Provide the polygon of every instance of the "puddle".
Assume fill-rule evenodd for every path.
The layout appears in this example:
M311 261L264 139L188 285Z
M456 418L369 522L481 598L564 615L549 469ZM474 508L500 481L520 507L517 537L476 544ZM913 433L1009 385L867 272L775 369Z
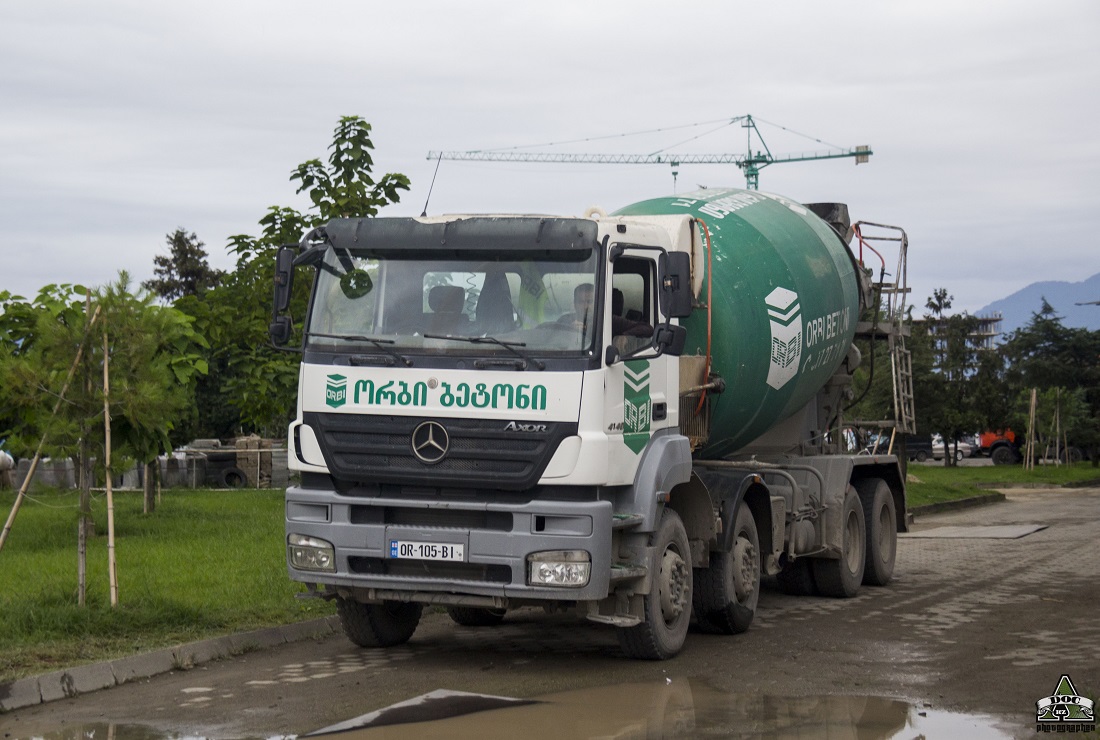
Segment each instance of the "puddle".
M495 738L522 737L526 740L573 738L681 738L718 737L820 738L866 740L924 737L1008 738L1012 737L996 727L994 717L957 714L916 707L905 702L885 698L838 696L785 697L724 693L699 680L671 679L661 683L638 683L549 694L521 705L501 705L509 699L457 692L436 692L314 733L334 740ZM451 716L427 721L408 710L414 701L429 705L434 701ZM398 725L394 711L412 718L412 722Z
M31 736L35 740L197 740L196 736L166 733L148 726L131 724L119 724L100 722L72 725L60 730Z
M887 698L840 696L781 697L747 693L730 694L716 689L701 680L680 678L654 683L637 683L569 691L525 699L438 690L323 729L303 737L322 737L328 740L403 740L520 738L527 740L578 738L829 738L833 740L884 740L892 738L1010 738L995 718L938 711ZM141 725L93 723L33 736L41 740L190 740L199 736L167 732Z

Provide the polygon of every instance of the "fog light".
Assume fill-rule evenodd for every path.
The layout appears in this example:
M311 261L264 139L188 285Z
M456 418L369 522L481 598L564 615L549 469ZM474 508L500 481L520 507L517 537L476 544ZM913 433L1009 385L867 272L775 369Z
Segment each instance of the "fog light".
M288 546L291 565L298 570L323 571L335 572L334 545L324 540L291 533L288 537Z
M591 569L590 554L585 551L547 551L528 554L528 585L581 588L589 583Z

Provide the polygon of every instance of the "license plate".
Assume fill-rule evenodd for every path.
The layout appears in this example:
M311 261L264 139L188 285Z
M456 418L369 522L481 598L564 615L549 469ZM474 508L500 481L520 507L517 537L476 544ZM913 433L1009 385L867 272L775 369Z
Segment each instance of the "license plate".
M433 543L398 540L390 540L389 557L396 559L413 559L460 562L464 562L464 545L458 544Z

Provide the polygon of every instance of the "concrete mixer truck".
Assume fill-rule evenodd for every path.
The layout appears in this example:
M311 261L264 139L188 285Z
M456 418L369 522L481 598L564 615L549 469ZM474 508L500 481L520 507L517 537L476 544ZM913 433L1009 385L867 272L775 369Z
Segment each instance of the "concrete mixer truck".
M297 412L288 433L289 467L301 476L286 492L286 557L290 576L314 595L335 600L346 635L359 646L392 646L411 639L426 605L440 605L462 626L492 626L518 607L565 609L616 629L625 654L642 659L666 659L680 651L690 627L732 635L751 626L763 577L790 592L850 598L863 585L884 586L892 576L897 532L906 527L904 478L897 457L845 449L843 413L861 355L852 341L872 300L873 277L847 244L853 230L841 204L807 205L758 191L710 189L637 203L609 215L594 208L582 217L476 216L334 219L277 254L272 342L285 346L295 331L288 312L294 271L311 270L312 289L303 328Z

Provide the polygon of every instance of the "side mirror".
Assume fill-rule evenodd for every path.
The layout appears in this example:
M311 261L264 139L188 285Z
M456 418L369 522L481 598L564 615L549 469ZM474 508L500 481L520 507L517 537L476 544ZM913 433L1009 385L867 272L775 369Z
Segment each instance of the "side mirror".
M662 253L659 261L660 287L659 299L662 313L669 318L684 318L690 316L692 309L691 274L691 259L689 254L684 252Z
M274 299L273 312L276 316L282 312L287 310L290 302L293 280L294 261L297 254L297 247L283 246L277 251L274 281Z
M671 356L682 356L686 342L687 332L685 327L669 324L658 325L656 330L654 343L662 354L667 354Z
M269 326L269 337L273 345L280 347L284 346L289 342L292 331L292 326L291 319L286 316L278 316L273 319Z
M277 347L285 346L289 342L292 331L292 323L290 317L282 315L289 307L293 283L294 261L297 255L297 246L283 246L277 251L274 279L273 310L272 321L269 325L269 337L273 345Z

